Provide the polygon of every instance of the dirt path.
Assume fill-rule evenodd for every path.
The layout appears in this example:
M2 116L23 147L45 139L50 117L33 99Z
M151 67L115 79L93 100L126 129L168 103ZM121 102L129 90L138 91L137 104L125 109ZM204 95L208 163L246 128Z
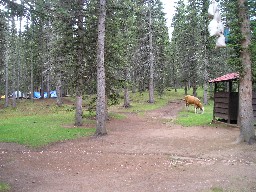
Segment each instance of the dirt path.
M240 191L251 192L256 191L256 146L243 144L239 145L232 144L240 132L237 128L225 127L184 127L171 123L177 113L184 105L180 102L174 102L161 109L149 112L142 116L130 113L126 114L127 118L120 120L112 120L108 122L108 135L101 138L82 138L78 140L59 143L37 151L13 144L0 143L0 180L11 184L14 192L134 192L207 192L216 189L223 189L223 191L242 192Z

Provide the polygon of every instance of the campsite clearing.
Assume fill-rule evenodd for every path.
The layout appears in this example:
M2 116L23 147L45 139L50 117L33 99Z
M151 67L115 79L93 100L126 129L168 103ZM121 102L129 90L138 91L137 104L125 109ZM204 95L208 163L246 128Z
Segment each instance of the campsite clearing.
M133 112L123 113L127 118L113 119L107 122L108 132L107 136L97 138L93 137L82 138L75 140L56 143L40 149L33 149L20 145L8 143L0 143L0 154L1 170L0 181L11 184L12 191L19 192L25 191L30 192L78 192L82 191L97 192L120 192L140 191L207 192L213 191L252 192L256 190L256 150L255 145L242 144L238 145L233 143L239 134L239 129L221 125L211 126L184 127L173 123L178 111L182 109L185 104L181 101L177 101L159 109L147 112L142 115Z

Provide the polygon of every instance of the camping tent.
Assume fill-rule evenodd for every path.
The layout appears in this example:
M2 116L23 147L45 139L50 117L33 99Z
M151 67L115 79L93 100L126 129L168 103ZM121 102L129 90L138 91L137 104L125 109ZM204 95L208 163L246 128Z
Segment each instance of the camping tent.
M50 93L50 97L53 98L57 98L57 94L56 91L51 91Z
M50 91L50 98L57 98L57 94L56 91ZM34 92L34 98L38 98L37 99L41 98L40 92ZM44 92L44 98L47 98L47 94L48 96L47 92Z
M25 98L25 94L20 91L18 92L19 91L15 91L14 93L13 91L12 97L14 95L15 98L19 97L20 98Z
M41 92L34 92L34 98L41 98L40 93Z

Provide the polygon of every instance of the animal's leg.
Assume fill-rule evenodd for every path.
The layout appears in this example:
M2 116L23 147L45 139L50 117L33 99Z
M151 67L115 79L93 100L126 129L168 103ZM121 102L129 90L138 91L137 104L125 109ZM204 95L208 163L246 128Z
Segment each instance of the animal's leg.
M195 115L197 113L197 109L198 108L194 107L195 111Z
M188 103L185 103L185 107L187 110L188 111L189 110L189 106Z

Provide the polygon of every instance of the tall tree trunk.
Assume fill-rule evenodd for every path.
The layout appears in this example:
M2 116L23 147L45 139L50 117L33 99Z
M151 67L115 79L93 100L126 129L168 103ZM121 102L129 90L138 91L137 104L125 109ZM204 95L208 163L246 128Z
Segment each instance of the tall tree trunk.
M42 67L41 65L41 80L40 85L41 83L40 88L41 86L40 91L40 97L41 95L40 99L44 99L44 83L43 85L44 80L43 69L43 65L41 62ZM40 60L42 61L41 58Z
M107 134L106 125L105 126L106 120L106 111L105 82L105 77L104 56L104 49L105 33L105 29L106 9L106 0L100 0L99 18L98 25L98 32L97 53L97 94L96 115L96 131L95 136L99 136Z
M208 103L208 79L209 77L207 68L209 64L209 61L207 53L207 27L205 27L204 32L204 37L203 35L204 43L203 47L204 55L204 60L203 58L204 64L204 73L203 77L204 81L203 89L204 89L203 97L204 105L207 105ZM207 26L207 24L204 25Z
M149 59L150 67L149 74L150 72L149 83L149 103L154 103L154 62L153 49L152 30L152 21L151 8L151 4L149 0L148 4L149 14L148 18L149 16Z
M9 55L7 52L5 62L5 102L4 107L8 107L9 105L9 96L8 98L9 90L9 64L8 66L9 60Z
M127 86L128 82L128 68L126 67L124 71L125 80L124 91L124 105L123 105L125 108L130 107L129 95L128 88L128 84Z
M193 90L193 96L197 97L197 89L196 80L194 78L193 80L192 86Z
M5 91L5 102L4 107L7 107L8 105L8 57L9 59L6 48L7 47L6 42L6 30L7 26L5 18L3 13L1 9L0 12L0 64L1 68L2 66L4 67Z
M31 54L30 58L31 56L30 61L31 61L30 66L30 71L31 69L30 76L30 94L31 92L30 97L31 101L34 102L34 71L33 73L34 68L33 66L34 64L33 59L33 55L34 55L32 51L31 53Z
M57 80L56 91L57 95L56 102L57 106L61 106L62 104L62 96L61 91L62 93L61 89L62 85L61 80L61 74L59 71L57 75Z
M21 45L21 29L22 17L20 17L19 20L19 32L17 47L18 50L17 51L18 56L17 67L17 91L16 89L17 93L17 101L19 101L19 97L22 97L23 96L23 92L21 90L20 92L20 74L21 58L21 52L20 54L21 48L20 49ZM20 94L21 91L21 95Z
M3 64L4 68L5 84L5 100L4 107L8 107L9 103L8 93L9 91L9 71L8 73L9 67L8 65L9 59L8 49L5 48L8 47L9 43L8 45L7 37L4 35L6 31L6 24L4 18L4 14L3 14L0 9L1 24L0 28L1 32L0 41L1 48L0 53L1 51L0 59L2 63L1 62L0 65Z
M129 95L128 88L125 84L124 93L124 105L122 105L126 108L130 107Z
M30 45L30 98L33 103L34 101L34 56L33 47L34 46ZM32 35L31 39L35 38L34 37L34 29L33 31L34 25L34 18L32 13L31 18L31 28L32 32L31 30ZM27 31L28 29L28 20L27 22Z
M125 74L124 73L125 77L124 94L124 105L122 105L126 108L130 107L129 95L128 88L128 67L126 67L124 72Z
M40 76L41 74L40 87L40 99L44 99L44 78L43 67L43 63L42 58L38 59L40 60L41 66L41 71Z
M43 31L44 23L41 18L39 21L39 46L40 46L42 50L41 54L39 54L39 58L40 68L41 71L40 72L41 77L40 84L41 84L40 87L40 97L41 95L40 99L44 99L44 93L45 89L44 84L44 62L43 53L45 52L44 45L44 36Z
M82 94L78 94L80 93L80 89L79 91L77 87L76 103L76 107L75 120L75 126L82 126L83 124L82 119L83 115L82 104Z
M13 62L12 71L12 107L15 108L16 108L17 104L16 101L16 97L18 97L18 91L17 94L15 94L16 92L15 79L16 81L15 76L15 65Z
M240 133L239 140L242 141L249 142L249 143L253 140L255 140L255 132L253 123L253 119L252 96L252 79L251 64L251 60L249 48L250 42L250 22L248 18L248 12L246 4L246 0L238 0L239 12L239 18L241 21L241 29L242 37L244 37L242 40L241 44L242 48L240 55L241 60L243 68L243 72L240 76L239 81L239 105L240 127Z
M208 103L208 72L205 68L204 77L204 81L203 90L204 88L203 97L204 105L207 105Z
M13 59L11 59L12 69L12 91L11 89L12 93L12 107L15 108L16 108L16 93L15 95L16 88L15 84L16 78L15 80L16 75L14 74L16 74L15 67L15 60ZM15 39L16 41L15 23L14 16L12 16L12 41L14 42L12 42L14 46L13 48L13 52L11 53L13 58L17 57L16 56L16 43Z
M208 70L207 70L209 65L209 61L208 52L209 54L207 47L208 42L207 39L207 32L208 16L207 11L208 13L208 3L207 1L203 1L203 9L202 14L204 19L203 26L204 24L203 37L202 35L203 41L203 60L204 72L203 77L204 81L203 88L204 92L203 93L203 101L204 105L207 105L208 103L208 84L209 77Z
M78 35L78 40L79 44L77 50L77 65L76 70L78 77L77 76L76 95L76 108L75 125L78 126L82 126L83 123L82 120L83 113L82 108L82 81L82 69L84 60L83 47L83 36L84 32L83 21L83 11L82 13L84 3L83 0L78 0L79 7L79 11L77 13L77 17Z
M185 88L184 86L185 95L189 94L188 93L188 83L189 82L185 81Z
M174 65L172 67L172 74L173 84L175 91L176 93L177 91L177 80L176 69Z
M47 81L46 83L47 87L46 85L47 89L46 87L47 94L47 98L50 98L50 70L47 70L47 75L46 73L47 78L46 82Z
M34 54L31 46L31 54L30 58L31 56L30 61L31 62L30 65L31 65L30 68L31 72L30 73L30 91L31 93L30 98L33 103L34 101L34 71L33 73L34 69L33 64L34 66L33 58Z

